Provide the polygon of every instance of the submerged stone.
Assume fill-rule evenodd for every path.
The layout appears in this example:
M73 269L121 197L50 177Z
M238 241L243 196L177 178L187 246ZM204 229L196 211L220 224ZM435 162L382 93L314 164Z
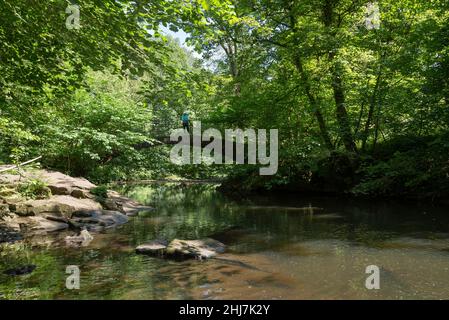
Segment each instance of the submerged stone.
M10 243L22 240L23 238L20 232L18 232L8 227L4 227L0 225L0 243L5 243L3 242Z
M3 273L11 276L16 276L28 274L32 272L36 269L36 265L27 265L7 270Z
M166 255L176 258L191 258L202 259L211 258L215 256L219 253L223 253L225 250L225 245L222 243L216 240L208 238L197 240L184 240L174 239L168 246L166 250Z
M155 210L153 207L141 205L135 201L126 197L121 196L120 194L114 191L108 191L108 197L103 204L106 208L110 210L117 210L124 214L128 216L133 216L137 215L140 211L151 211Z
M157 256L163 256L168 258L181 259L205 259L214 257L219 253L223 253L225 250L225 245L217 240L206 238L205 239L193 240L185 240L175 239L169 243L164 240L155 240L139 245L136 249L136 253Z
M104 210L96 210L92 211L79 211L75 213L70 221L70 223L78 228L84 228L90 231L101 231L107 228L111 228L119 226L128 222L129 218L125 215L121 213L116 211Z

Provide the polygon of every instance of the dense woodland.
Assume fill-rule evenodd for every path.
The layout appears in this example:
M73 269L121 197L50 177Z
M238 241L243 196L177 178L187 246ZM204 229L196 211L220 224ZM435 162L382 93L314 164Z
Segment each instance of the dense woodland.
M66 28L66 0L4 0L0 5L0 163L17 163L42 155L42 166L103 183L120 180L175 177L192 178L226 178L229 186L248 191L285 189L320 192L345 192L357 195L441 198L449 194L449 3L445 0L382 0L373 2L379 9L379 26L367 28L367 0L162 0L142 1L90 0L80 1L80 28ZM279 128L279 170L275 176L259 176L256 166L177 166L169 162L169 147L135 148L142 141L152 143L180 125L180 115L187 109L193 120L201 120L204 128ZM165 27L173 31L183 30L188 36L187 43L196 50L195 54L165 32Z

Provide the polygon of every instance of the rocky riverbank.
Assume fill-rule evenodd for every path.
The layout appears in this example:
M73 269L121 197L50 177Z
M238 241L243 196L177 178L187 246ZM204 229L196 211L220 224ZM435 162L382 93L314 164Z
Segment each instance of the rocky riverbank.
M99 187L83 178L75 178L58 172L34 169L24 172L11 172L0 175L0 242L13 242L29 235L51 233L71 229L78 232L85 230L92 232L100 232L106 229L113 228L128 222L129 216L135 215L140 211L151 211L152 207L144 206L114 191Z

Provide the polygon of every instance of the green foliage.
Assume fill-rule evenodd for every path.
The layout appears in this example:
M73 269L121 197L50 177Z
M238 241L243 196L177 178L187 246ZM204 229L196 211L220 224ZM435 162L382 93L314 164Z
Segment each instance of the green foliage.
M100 198L105 199L108 197L108 190L107 186L102 185L91 189L90 192L91 193L96 196Z
M165 1L154 2L146 6L142 6L133 1L124 0L119 2L110 0L103 1L91 0L80 2L80 29L70 29L66 27L66 19L70 16L65 12L69 3L64 0L40 1L30 1L26 0L14 1L7 0L2 2L0 13L0 41L3 45L0 50L2 58L0 80L4 97L15 98L14 96L19 90L38 91L55 90L61 94L82 84L81 80L88 67L99 70L112 65L124 72L139 73L148 66L147 61L150 60L156 63L163 63L161 59L164 48L157 34L150 36L147 30L167 19L161 8L166 5ZM138 22L145 18L145 25ZM116 64L121 59L122 65ZM159 11L160 15L154 16Z
M64 26L66 1L29 2L24 1L5 1L1 6L0 47L0 162L17 162L42 153L44 165L101 183L113 180L156 178L173 175L192 178L229 175L237 182L247 181L248 188L289 188L353 192L357 194L384 195L420 193L441 197L447 190L444 178L446 171L444 139L449 131L448 41L449 19L447 3L442 1L377 0L381 16L379 29L365 28L366 3L358 1L207 1L199 0L183 2L160 0L149 2L88 0L81 5L81 30L69 30ZM258 177L256 167L238 166L175 166L169 162L169 147L147 148L179 126L179 115L186 109L194 120L201 120L204 128L275 128L279 130L279 171L274 177ZM198 59L176 41L160 33L160 26L187 32L187 40L204 59ZM398 143L399 137L409 137L410 143Z
M151 113L135 92L140 89L138 81L121 79L108 73L92 72L88 80L88 87L76 91L71 99L60 106L54 121L47 124L43 124L41 128L45 137L46 143L43 147L43 152L46 156L47 165L78 175L88 175L97 165L106 163L116 156L128 157L129 162L139 155L132 145L152 138L147 136L149 124L151 120Z
M361 178L360 183L355 186L352 191L356 194L376 196L411 196L419 198L439 198L448 194L449 190L448 184L449 180L449 168L447 162L449 156L447 135L437 137L428 137L427 141L418 138L398 139L395 141L391 141L383 146L379 146L379 152L376 159L368 158L363 162L358 173ZM413 142L413 146L408 145Z
M26 158L30 153L29 147L40 139L26 128L23 123L2 117L0 112L0 162L11 163L9 162L18 163L22 159Z
M37 179L27 179L24 183L20 184L17 188L18 192L24 197L30 199L45 199L50 197L51 195L51 190L50 190L45 182L41 180Z

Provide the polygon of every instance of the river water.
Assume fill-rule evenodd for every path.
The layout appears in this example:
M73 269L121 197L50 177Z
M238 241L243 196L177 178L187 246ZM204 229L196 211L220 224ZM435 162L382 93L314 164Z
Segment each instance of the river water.
M121 191L141 202L156 207L156 212L142 213L120 228L96 235L88 247L67 249L60 241L66 233L40 239L48 244L36 246L29 242L3 246L0 252L0 270L34 263L37 267L31 274L13 277L0 273L0 299L445 299L449 298L449 208L427 204L369 201L358 201L351 199L296 196L267 195L236 201L225 198L211 185L195 185L164 184L124 187ZM217 259L202 261L192 260L179 262L135 254L134 250L137 245L153 239L196 239L209 236L226 244L228 250ZM78 265L81 273L80 290L67 290L65 267L69 265ZM367 277L366 268L372 264L379 268L380 289L368 290L365 285Z

